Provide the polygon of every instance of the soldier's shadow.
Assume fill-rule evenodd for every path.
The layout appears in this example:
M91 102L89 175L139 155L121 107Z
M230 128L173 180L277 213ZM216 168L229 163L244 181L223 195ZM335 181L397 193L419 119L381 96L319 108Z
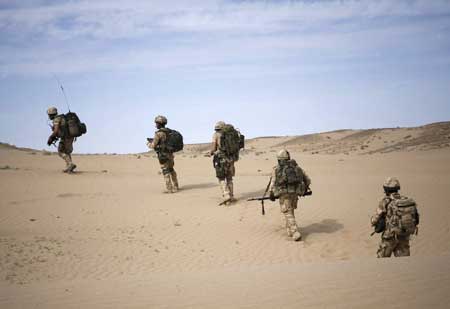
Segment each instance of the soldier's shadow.
M344 225L338 222L337 220L333 219L325 219L318 223L314 223L304 227L300 227L303 239L306 239L309 235L317 233L325 233L329 234L334 233L344 228Z
M106 174L109 172L105 170L103 171L94 171L90 170L92 171L80 170L76 170L68 174L71 175L75 175L92 174Z
M264 190L260 190L252 192L247 192L242 194L236 197L240 200L245 200L250 198L261 197L263 196L264 192ZM268 192L267 194L266 192L266 196L269 196Z
M210 188L218 186L218 184L214 183L201 183L199 184L192 184L182 185L180 189L184 191L185 190L203 189Z

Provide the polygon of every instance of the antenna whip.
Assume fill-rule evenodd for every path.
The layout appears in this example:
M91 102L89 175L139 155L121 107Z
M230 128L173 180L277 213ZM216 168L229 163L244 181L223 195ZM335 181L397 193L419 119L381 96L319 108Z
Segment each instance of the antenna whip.
M71 112L69 103L63 86L62 84L56 76L54 73L53 76L54 78L58 84L59 85L64 97L66 105L69 111L70 112Z

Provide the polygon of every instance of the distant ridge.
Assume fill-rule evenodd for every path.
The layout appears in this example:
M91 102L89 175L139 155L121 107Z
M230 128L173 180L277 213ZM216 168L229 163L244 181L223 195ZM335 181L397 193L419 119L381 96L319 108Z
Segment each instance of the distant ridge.
M400 151L423 151L450 147L450 122L438 122L418 127L402 128L387 128L356 130L340 130L292 137L285 141L271 145L270 148L288 148L293 150L315 154L346 154L353 153L362 154L385 153ZM255 143L259 139L254 139Z
M424 151L436 149L442 149L450 147L450 121L445 122L438 122L416 127L408 127L364 129L357 130L351 129L344 129L319 133L296 136L265 136L246 140L246 151L261 151L288 148L289 150L313 154L365 154L384 153L404 151ZM210 143L186 144L184 152L198 153L207 152L210 148ZM19 147L5 143L0 143L0 149L7 149L30 152L43 152L43 151Z

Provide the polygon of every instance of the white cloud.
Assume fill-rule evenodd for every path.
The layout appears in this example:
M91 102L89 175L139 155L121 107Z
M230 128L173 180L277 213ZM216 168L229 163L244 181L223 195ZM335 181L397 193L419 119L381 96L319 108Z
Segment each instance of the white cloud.
M318 54L334 52L336 57L348 57L358 55L370 55L380 49L399 46L400 41L410 48L433 48L433 44L417 44L434 40L427 34L448 25L438 20L422 21L418 24L413 21L395 21L407 17L432 17L450 13L450 2L442 0L430 1L423 0L411 1L327 1L319 2L285 1L277 2L177 1L135 1L74 1L44 5L31 2L27 5L0 10L0 30L5 42L0 47L0 72L12 74L25 74L75 73L101 70L156 69L172 69L190 67L206 71L216 68L227 71L244 66L255 69L255 63L294 58L301 62L303 53L313 50ZM388 26L376 21L383 18L392 19Z

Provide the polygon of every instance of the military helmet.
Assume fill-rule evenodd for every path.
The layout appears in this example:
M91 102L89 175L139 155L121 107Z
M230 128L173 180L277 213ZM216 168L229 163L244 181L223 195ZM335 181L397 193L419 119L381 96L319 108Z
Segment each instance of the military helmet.
M280 160L288 160L290 159L290 155L288 151L285 149L280 150L277 154L277 159Z
M400 183L398 179L394 177L388 177L385 181L383 185L384 188L391 189L395 189L399 190L400 188Z
M167 118L164 116L159 115L156 117L155 118L154 122L159 124L163 125L167 124Z
M57 108L55 107L49 107L47 111L47 114L50 115L57 115L58 111L57 113Z
M214 128L215 130L219 130L223 129L223 128L226 124L224 123L226 122L221 121L217 122Z

